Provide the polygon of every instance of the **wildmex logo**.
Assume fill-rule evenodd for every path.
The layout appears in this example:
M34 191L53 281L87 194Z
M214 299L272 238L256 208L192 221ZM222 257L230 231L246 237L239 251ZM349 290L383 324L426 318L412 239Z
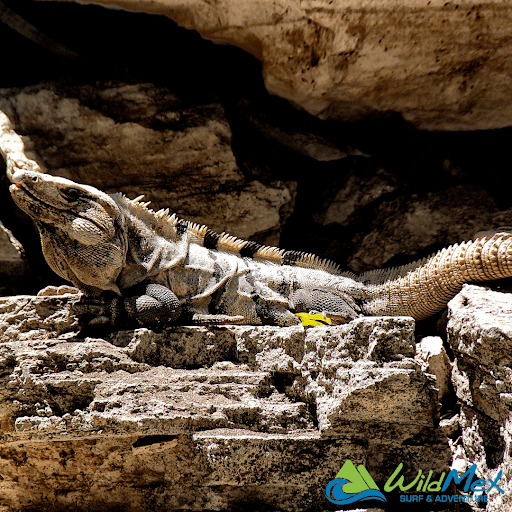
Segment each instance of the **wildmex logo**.
M400 496L400 502L487 502L488 494L493 488L503 494L504 490L497 485L503 473L501 469L494 478L474 480L478 465L473 464L460 476L456 469L452 469L447 476L445 472L435 477L431 469L426 475L420 470L412 481L406 484L404 480L404 475L400 475L404 464L400 463L384 485L383 490L389 493L397 488L401 491L415 492L415 494L405 494ZM360 465L356 468L350 460L346 460L334 479L329 482L325 490L325 496L331 502L338 505L343 505L373 499L383 502L387 501L369 473L364 466ZM417 494L420 493L441 493L447 491L452 482L457 485L465 481L463 490L465 494Z
M326 498L333 503L340 505L353 503L357 501L363 501L371 499L376 499L385 502L387 501L364 466L360 465L356 468L350 460L347 460L331 482L327 486L325 492Z

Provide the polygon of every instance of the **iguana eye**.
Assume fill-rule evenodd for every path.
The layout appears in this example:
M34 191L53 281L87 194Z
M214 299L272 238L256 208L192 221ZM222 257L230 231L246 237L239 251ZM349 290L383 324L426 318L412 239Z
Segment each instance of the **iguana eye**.
M37 176L32 176L31 179L32 182L37 183L39 181L39 177Z
M67 188L69 189L61 190L61 192L68 200L72 200L73 201L79 199L80 195L80 191L76 189L71 188Z

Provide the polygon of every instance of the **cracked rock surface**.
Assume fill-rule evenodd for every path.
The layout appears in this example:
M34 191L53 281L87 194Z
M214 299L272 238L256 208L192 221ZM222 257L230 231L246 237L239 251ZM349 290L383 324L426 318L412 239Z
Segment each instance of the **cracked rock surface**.
M43 510L73 506L81 510L105 510L106 506L132 511L153 509L236 510L245 503L258 504L262 510L324 510L328 506L323 490L347 458L365 465L378 484L383 484L401 460L407 460L412 473L420 468L445 471L452 457L446 438L437 427L437 391L414 358L414 321L409 318L362 318L345 325L304 330L301 326L283 328L264 326L178 326L155 332L144 328L94 336L83 336L67 307L78 298L76 294L0 298L0 415L2 430L0 445L0 506L7 510Z
M463 469L477 463L481 478L495 478L499 471L503 472L499 483L505 494L495 489L490 490L487 511L497 512L510 509L512 505L511 493L512 489L511 451L512 423L512 361L511 357L512 341L512 295L500 293L475 286L465 285L462 291L449 304L448 339L455 355L452 376L452 381L458 398L462 403L459 421L462 435L457 446L459 453L458 461Z

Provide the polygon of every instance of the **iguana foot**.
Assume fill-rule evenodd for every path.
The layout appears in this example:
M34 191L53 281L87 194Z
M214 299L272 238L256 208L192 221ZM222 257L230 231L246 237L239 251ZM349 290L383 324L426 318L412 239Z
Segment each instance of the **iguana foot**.
M181 314L181 305L176 295L167 288L158 284L150 283L136 286L123 291L124 298L111 293L106 293L99 297L91 297L83 296L80 301L72 305L72 311L81 318L82 322L89 326L108 325L119 328L129 326L135 323L141 326L154 327L164 326L178 319Z
M348 301L354 302L352 298L340 292L330 289L319 287L313 288L305 288L297 290L289 296L289 303L296 313L306 312L307 313L316 313L320 312L332 320L332 324L339 324L346 323L361 316Z
M256 304L256 313L258 317L263 325L287 326L296 325L301 323L299 318L289 310L282 308L270 305Z
M71 306L71 311L78 316L81 324L92 327L105 325L120 326L124 317L123 299L111 293L107 293L98 297L91 297L83 295L80 300Z

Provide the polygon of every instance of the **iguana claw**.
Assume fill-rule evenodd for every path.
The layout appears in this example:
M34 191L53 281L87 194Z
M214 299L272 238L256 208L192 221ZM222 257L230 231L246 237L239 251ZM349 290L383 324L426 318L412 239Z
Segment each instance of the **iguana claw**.
M108 324L113 325L118 325L124 316L122 309L122 298L110 294L98 297L92 297L82 296L80 300L71 306L71 311L81 319L82 323L91 326L104 325Z

